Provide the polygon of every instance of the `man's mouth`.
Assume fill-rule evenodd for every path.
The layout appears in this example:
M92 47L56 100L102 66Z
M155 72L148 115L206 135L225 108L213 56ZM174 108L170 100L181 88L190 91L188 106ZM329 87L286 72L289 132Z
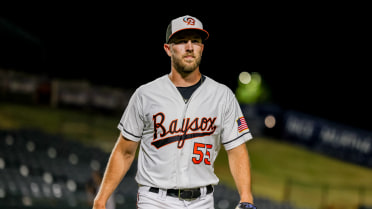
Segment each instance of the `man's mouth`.
M184 56L183 57L183 58L188 59L194 59L196 57L192 55L186 55Z

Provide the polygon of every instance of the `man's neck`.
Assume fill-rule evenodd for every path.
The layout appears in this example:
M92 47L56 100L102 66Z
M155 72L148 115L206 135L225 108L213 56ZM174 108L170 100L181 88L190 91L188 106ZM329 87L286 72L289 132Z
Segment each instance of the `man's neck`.
M176 70L172 68L171 72L169 75L170 80L171 80L176 87L186 87L194 85L198 82L199 82L201 78L201 74L198 67L197 69L196 69L192 72L188 74L181 74Z

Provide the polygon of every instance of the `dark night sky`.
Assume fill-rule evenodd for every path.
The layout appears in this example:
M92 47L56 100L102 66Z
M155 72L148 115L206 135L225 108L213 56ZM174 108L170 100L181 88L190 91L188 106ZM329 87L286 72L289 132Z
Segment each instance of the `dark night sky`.
M2 46L0 64L4 68L15 68L52 77L57 77L89 80L96 84L102 84L126 88L135 88L171 71L169 60L163 49L166 28L170 20L176 17L188 14L199 18L210 33L210 38L206 43L201 68L202 73L207 75L235 90L239 73L244 71L261 73L264 81L271 89L272 101L284 108L297 110L349 125L372 130L364 121L371 123L371 87L369 77L371 66L367 61L367 40L366 13L358 10L363 6L337 5L219 5L204 7L187 6L179 7L168 7L156 4L131 6L115 4L63 5L39 5L28 3L30 5L14 6L1 12L0 19L0 42ZM8 27L9 23L19 29Z

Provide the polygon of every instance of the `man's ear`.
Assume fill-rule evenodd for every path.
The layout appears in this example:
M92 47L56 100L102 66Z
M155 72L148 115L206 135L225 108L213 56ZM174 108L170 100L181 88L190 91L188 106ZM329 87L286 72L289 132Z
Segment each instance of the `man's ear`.
M166 44L165 42L164 47L164 49L168 56L171 57L171 47L170 49L171 45L170 44Z

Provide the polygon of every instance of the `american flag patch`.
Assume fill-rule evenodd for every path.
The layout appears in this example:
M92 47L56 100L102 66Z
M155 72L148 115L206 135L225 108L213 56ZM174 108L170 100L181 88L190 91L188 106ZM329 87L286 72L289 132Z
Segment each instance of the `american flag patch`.
M239 133L245 130L248 130L248 126L246 122L244 117L241 117L237 120L238 128Z

